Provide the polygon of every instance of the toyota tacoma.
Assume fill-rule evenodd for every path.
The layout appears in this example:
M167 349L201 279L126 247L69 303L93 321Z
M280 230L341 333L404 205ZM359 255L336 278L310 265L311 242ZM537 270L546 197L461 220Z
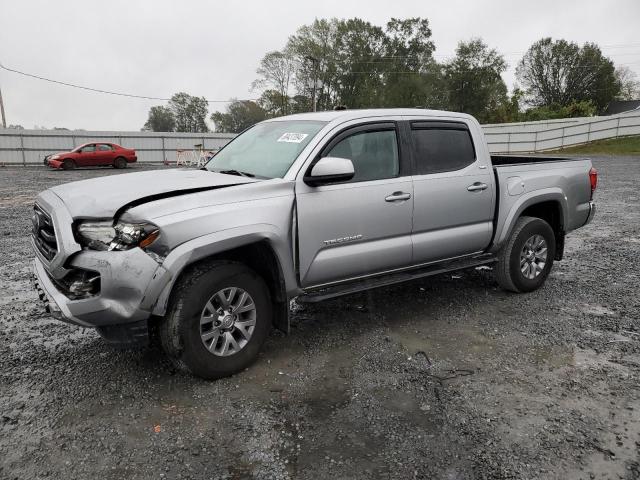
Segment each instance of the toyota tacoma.
M544 283L555 261L562 260L566 234L590 222L595 213L594 194L598 176L588 159L523 156L491 156L478 121L469 115L420 109L334 111L293 115L260 122L232 140L200 170L178 169L147 171L80 181L54 187L39 194L34 206L32 238L36 287L52 316L80 326L95 328L109 343L140 346L156 335L174 365L203 378L219 378L244 369L254 361L272 326L288 332L290 301L315 302L430 275L484 265L491 266L498 284L511 292L532 292Z

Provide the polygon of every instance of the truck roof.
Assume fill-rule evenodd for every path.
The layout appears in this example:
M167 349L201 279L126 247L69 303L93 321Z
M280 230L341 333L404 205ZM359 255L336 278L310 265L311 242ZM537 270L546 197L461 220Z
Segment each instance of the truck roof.
M313 120L329 122L335 120L347 121L364 117L379 116L414 116L419 115L440 117L445 116L472 119L473 117L464 113L415 108L382 108L378 109L359 109L343 110L312 112L296 114L275 118L267 121L279 121L287 119L304 120Z

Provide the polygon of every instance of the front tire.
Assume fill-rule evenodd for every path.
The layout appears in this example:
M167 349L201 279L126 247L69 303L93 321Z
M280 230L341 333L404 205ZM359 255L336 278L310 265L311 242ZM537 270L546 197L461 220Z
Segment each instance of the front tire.
M65 170L72 170L76 168L76 165L74 161L70 159L65 159L62 164L62 168Z
M240 263L225 261L204 262L191 268L179 281L172 294L167 314L161 322L159 330L161 345L175 367L205 379L215 379L228 376L244 369L254 362L269 333L272 322L272 308L268 289L264 281L252 270Z
M556 251L555 235L550 225L542 219L533 217L522 217L517 220L510 238L499 254L497 265L494 270L497 282L502 288L514 292L531 292L542 286L549 274L552 267Z

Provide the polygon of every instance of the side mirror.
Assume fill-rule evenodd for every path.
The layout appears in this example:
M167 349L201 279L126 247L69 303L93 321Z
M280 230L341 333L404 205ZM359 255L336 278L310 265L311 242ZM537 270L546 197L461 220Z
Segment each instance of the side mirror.
M311 186L317 186L325 184L347 181L353 178L355 172L352 161L348 159L335 157L323 157L313 167L309 175L304 176L304 182Z

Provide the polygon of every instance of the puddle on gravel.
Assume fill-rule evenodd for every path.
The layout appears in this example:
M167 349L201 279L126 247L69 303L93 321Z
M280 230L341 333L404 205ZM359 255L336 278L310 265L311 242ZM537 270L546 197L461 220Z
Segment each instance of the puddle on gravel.
M573 352L565 347L545 346L538 347L533 347L531 350L532 358L536 364L544 364L554 369L573 364L574 358Z
M475 328L467 326L463 328L458 328L454 325L447 324L443 327L429 326L428 332L423 331L415 326L396 327L389 333L389 338L403 348L408 356L414 356L421 351L431 360L436 359L454 361L464 361L466 366L474 365L478 357L494 353L497 346L494 340L484 335Z

